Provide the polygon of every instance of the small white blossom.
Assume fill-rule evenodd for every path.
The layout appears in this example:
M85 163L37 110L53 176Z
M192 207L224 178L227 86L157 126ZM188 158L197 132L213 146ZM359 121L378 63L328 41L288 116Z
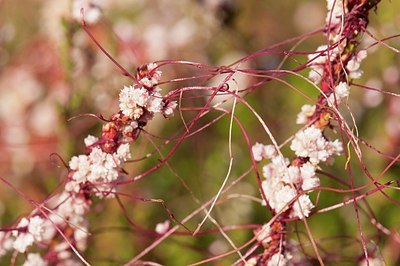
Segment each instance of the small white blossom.
M46 266L49 264L45 261L44 261L40 255L41 254L35 253L30 253L27 255L27 259L22 266Z
M253 257L253 258L248 259L245 264L245 266L256 266L257 264L257 259Z
M268 164L263 167L263 176L267 179L271 179L271 178L275 179L279 179L285 174L287 170L287 166L289 165L289 159L285 158L280 155L279 155L271 159L273 160Z
M322 45L318 47L314 53L308 55L308 60L312 60L311 63L312 64L317 64L321 65L325 63L327 59L326 54L327 56L328 46L326 45Z
M275 147L272 145L264 145L257 142L257 143L252 146L252 151L255 161L258 162L264 159L271 159L276 156L277 153Z
M346 66L346 70L347 69L349 73L348 74L351 79L355 79L360 78L363 73L363 71L359 69L360 67L361 62L367 57L367 51L365 50L360 50L355 56L349 60Z
M84 225L80 225L80 227L76 230L74 232L74 237L76 244L77 248L80 250L86 250L87 246L87 241L89 234L86 229L86 226Z
M170 226L170 222L171 221L167 220L166 221L162 223L158 223L156 226L155 231L156 232L159 234L165 234L168 230Z
M139 83L149 88L157 85L161 78L162 72L159 70L155 70L158 66L157 64L153 63L148 63L146 67L148 72L147 76L144 77L139 80Z
M137 127L138 129L138 122L136 121L132 121L131 123L123 128L123 133L126 134L133 132Z
M327 0L327 5L328 13L326 19L326 23L331 23L331 25L333 25L341 23L342 19L342 18L347 12L347 8L344 4L342 0Z
M98 138L91 135L88 135L84 140L85 146L88 147L92 145L98 141Z
M252 147L252 153L255 161L258 162L262 160L264 156L263 155L264 149L264 145L260 143L256 142Z
M278 252L279 253L275 253L268 261L267 266L285 266L289 265L289 261L292 257L290 253L286 252L285 255L282 254Z
M148 111L154 113L160 113L162 110L164 106L163 98L160 92L161 92L161 89L157 87L157 88L154 89L149 99L148 98L147 107Z
M73 180L71 180L67 182L65 186L65 190L69 192L73 192L78 193L80 190L80 183L77 182Z
M359 69L360 65L361 62L359 61L354 57L350 60L349 60L346 66L347 70L351 72L356 71Z
M86 155L78 155L80 156L76 156L72 157L69 163L70 168L71 170L75 170L82 169L80 170L87 169L89 166L88 159Z
M294 217L298 217L301 219L308 216L311 210L314 206L311 201L308 195L302 195L294 202L290 216L294 218Z
M323 74L324 70L322 66L315 65L314 67L314 65L310 67L311 69L309 73L309 74L308 78L313 82L316 84L320 82L322 79Z
M305 179L303 180L301 188L306 191L307 190L313 189L319 186L320 184L320 179L316 177L312 178Z
M0 231L0 257L5 255L7 252L13 248L13 241L12 237L9 236L11 235L4 233L6 232Z
M318 177L315 174L315 166L310 163L304 163L300 168L302 183L301 188L304 190L309 190L319 186L320 185L320 181Z
M149 98L148 91L144 88L139 88L132 86L124 86L119 95L119 103L120 101L119 107L123 114L132 118L133 117L136 119L140 117L143 113L143 109L139 108L145 106Z
M275 146L273 145L264 145L264 153L263 153L266 159L271 159L275 157L276 155L277 157L277 152Z
M143 88L134 88L134 89L130 91L130 97L132 98L136 105L143 107L145 107L149 99L149 95L147 90L146 89L142 87Z
M157 84L161 79L162 71L158 70L154 70L158 67L158 65L154 63L151 63L147 65L147 69L150 71L151 79L153 86Z
M140 80L139 82L143 85L147 87L152 87L154 84L153 83L149 78L145 77L141 79Z
M126 143L127 144L121 144L118 148L116 153L118 157L119 158L124 161L128 160L127 159L131 158L130 147L130 145Z
M22 253L24 253L28 247L32 245L34 242L34 238L31 234L23 233L21 234L19 234L17 238L15 240L13 244L13 248L19 252Z
M72 254L69 250L70 250L70 247L68 243L66 242L62 242L58 244L54 247L54 250L57 254L57 258L60 260L65 260L71 258Z
M166 119L167 118L172 117L174 114L174 112L177 106L178 105L176 101L169 101L167 105L163 107L162 113Z
M44 225L44 221L41 217L37 216L35 216L29 219L28 232L34 237L35 241L42 241L42 237L45 230Z
M344 98L348 96L349 94L350 87L349 86L346 82L340 82L335 88L335 92L338 97L340 98Z
M268 195L267 198L269 201L271 208L272 208L277 212L281 212L285 211L289 208L288 203L293 200L296 196L297 193L295 189L289 186L285 185L280 188L280 189L275 191L275 193L273 193L273 197L269 198L268 199Z
M33 235L28 232L21 232L17 230L16 230L12 232L13 236L16 237L16 238L13 244L13 248L19 252L24 253L28 247L32 245L34 241L34 239ZM29 224L29 220L25 217L20 220L20 221L16 227L22 230L23 230L27 228Z
M261 229L257 232L256 237L257 241L258 241L265 245L266 244L267 244L272 240L270 236L271 230L270 226L268 224L264 224Z
M302 181L301 177L300 168L296 166L289 166L287 169L287 171L282 178L282 182L283 181L288 184L298 184Z
M137 107L133 107L130 111L131 115L130 114L131 118L135 119L139 119L144 113L144 112L143 108L136 106Z
M302 112L298 113L296 121L297 124L306 124L311 116L314 114L316 107L315 105L310 105L306 104L301 107L301 111Z
M344 97L345 98L348 97L350 88L348 84L345 82L340 82L335 88L333 93L328 97L328 103L331 107L332 106L335 104L335 98L338 105Z

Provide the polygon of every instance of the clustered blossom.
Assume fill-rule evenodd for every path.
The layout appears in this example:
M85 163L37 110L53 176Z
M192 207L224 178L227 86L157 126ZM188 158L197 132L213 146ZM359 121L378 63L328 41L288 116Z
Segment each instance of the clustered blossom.
M363 72L360 68L361 63L367 56L367 51L365 50L361 50L347 62L346 69L348 72L348 74L349 78L353 79L357 79L361 77L363 73Z
M348 12L347 7L343 2L342 0L327 0L327 9L328 11L326 19L326 22L329 26L329 24L333 26L342 22L342 19L347 12Z
M357 35L357 31L353 30L349 33L341 27L352 27L343 23L346 16L354 15L348 11L347 2L342 0L327 0L328 14L326 19L328 36L329 41L328 45L319 46L314 53L308 55L308 65L311 70L309 74L309 79L320 87L321 94L318 100L318 105L303 105L301 111L297 116L296 123L309 125L296 133L290 145L296 156L292 162L280 155L271 156L271 162L263 167L263 175L265 179L262 183L262 189L264 193L266 202L275 214L288 218L302 219L309 216L314 206L309 197L308 193L320 186L320 180L316 175L316 169L320 163L331 163L334 157L343 154L343 144L338 140L330 140L324 135L324 131L330 124L330 107L338 105L349 96L350 91L349 80L359 78L362 74L360 67L361 62L366 58L367 53L364 49L355 54L353 50L355 46L351 39ZM248 265L263 263L268 259L265 265L291 265L291 256L284 247L286 243L279 244L279 252L275 251L278 247L273 239L282 239L282 230L284 230L284 223L278 218L271 227L266 224L254 232L258 242L265 246L264 255L251 258ZM257 143L251 148L254 158L257 162L269 157L265 155L264 145ZM274 230L274 225L278 224L278 230ZM381 260L377 259L377 265L381 265ZM333 76L333 84L330 82ZM371 260L369 262L376 263Z
M22 266L46 266L49 264L39 255L41 254L35 253L30 253L27 255L27 259Z
M328 47L327 45L323 45L318 47L314 53L308 55L308 59L310 62L310 66L309 78L312 82L317 83L319 83L322 79L323 74L324 70L324 65L327 59L327 55Z
M264 145L260 143L256 143L252 148L252 153L255 161L258 162L262 161L264 159L270 159L277 155L275 147L272 145Z
M144 87L127 86L129 87L124 87L119 96L120 106L121 111L124 115L136 120L140 118L144 114L146 110L151 114L156 113L160 113L164 107L163 105L162 96L159 89L157 88L150 92Z
M98 197L113 197L115 192L115 183L121 175L122 169L124 162L131 157L129 143L135 140L139 131L139 125L143 126L157 113L161 113L166 117L171 117L177 106L177 102L164 100L161 94L161 89L157 85L161 77L161 71L158 70L156 64L152 63L138 68L137 76L138 83L134 85L124 87L119 94L119 103L120 111L110 119L112 120L103 126L103 132L101 138L97 138L93 136L88 136L85 140L85 144L87 148L87 154L72 157L69 163L70 170L69 181L66 185L66 190L77 193L82 189L82 186L89 183L91 188Z
M2 231L0 231L0 257L4 256L6 253L12 249L13 249L13 239L9 236L11 235Z
M334 104L340 104L342 100L343 99L347 97L348 97L350 89L349 85L345 82L340 82L335 88L333 93L330 94L327 100L329 105L332 106L336 105Z
M138 69L137 77L138 79L138 84L124 87L119 95L119 107L122 114L134 120L145 119L145 120L151 118L154 113L162 113L166 118L173 116L173 113L177 106L176 101L164 101L161 92L161 88L157 87L157 85L161 77L161 71L157 69L157 65L153 63L143 66Z
M95 187L97 196L101 197L105 196L112 197L115 189L113 182L117 180L120 175L120 171L122 168L124 162L131 157L129 148L129 144L123 144L118 147L116 152L111 154L104 152L98 147L94 147L89 155L81 155L72 157L69 163L70 168L72 171L71 179L66 185L66 190L78 193L82 184L89 182ZM90 135L89 138L91 141L86 141L87 144L92 143L93 139Z
M279 155L272 159L271 163L268 164L263 167L263 175L265 179L262 183L263 190L269 205L276 213L283 212L290 208L290 217L298 217L300 218L307 217L314 206L308 196L305 194L296 199L299 189L308 190L315 188L319 186L319 179L315 174L315 167L309 163L304 164L301 166L289 166L289 160ZM296 208L291 208L291 202L294 201L297 206Z
M45 226L44 228L45 221L40 216L35 216L28 219L23 217L19 223L18 222L17 229L13 231L13 235L15 239L13 243L13 248L19 252L24 253L28 247L32 245L35 242L41 242L43 239L43 235L45 231Z
M137 74L138 79L139 83L148 88L151 88L157 85L161 78L162 73L161 71L157 69L158 65L154 63L150 63L139 68Z
M333 156L340 155L343 149L342 144L339 140L332 141L328 141L323 135L320 129L313 125L298 132L295 136L291 144L290 148L294 151L297 156L302 157L309 158L309 160L312 164L316 165L320 162L325 162Z
M314 105L310 105L306 104L301 107L301 111L297 116L296 123L299 124L304 124L308 123L310 118L311 118L314 113L316 109L316 106Z
M278 252L279 253L275 253L269 260L267 264L267 266L284 266L289 265L289 261L292 259L292 255L288 252L284 252L284 254L282 254Z
M335 35L333 31L330 36L330 39L333 43L330 45L322 45L318 47L315 52L308 55L309 65L310 70L309 75L309 79L317 85L322 80L324 72L325 65L329 57L329 62L331 62L338 58L338 57L343 51L347 44L346 39L340 40L340 35Z
M257 241L263 244L263 246L266 246L272 240L270 236L271 232L271 228L268 224L264 224L259 230L257 230L255 234L256 236Z
M89 201L81 194L72 194L65 191L61 194L56 196L48 201L46 209L51 210L46 216L34 215L30 217L21 219L11 234L1 233L0 238L2 244L0 257L4 255L6 251L13 249L21 253L27 252L29 247L35 244L49 245L53 239L57 236L57 228L66 232L65 236L69 238L69 242L73 244L78 250L85 250L87 246L87 239L88 235L87 231L88 223L86 215L89 209ZM78 265L75 259L69 243L65 242L63 238L60 239L63 240L53 247L54 249L51 253L51 261L55 262L55 265L68 265L69 261L76 263L71 265ZM38 253L29 253L27 259L23 265L30 266L48 265L48 261L44 260Z

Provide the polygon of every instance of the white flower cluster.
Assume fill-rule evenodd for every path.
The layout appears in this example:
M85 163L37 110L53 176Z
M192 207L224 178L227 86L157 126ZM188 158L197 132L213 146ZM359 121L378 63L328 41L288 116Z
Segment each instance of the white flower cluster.
M272 145L273 154L265 152L267 146L257 143L252 148L252 150L255 160L260 161L266 158L271 159L271 162L263 167L263 175L265 179L262 183L262 187L266 198L270 207L277 213L286 211L290 209L289 216L293 218L300 218L307 217L314 206L307 194L299 195L299 191L303 191L307 192L311 191L320 185L320 181L316 174L316 165L321 162L326 162L335 155L339 155L343 150L341 142L337 140L333 141L327 141L320 130L313 125L298 132L293 139L290 147L298 157L308 158L308 162L297 165L291 165L288 159L280 155L276 155L276 152ZM306 109L313 109L308 107Z
M314 105L310 105L306 104L301 107L301 111L297 116L296 123L299 124L304 124L308 123L309 119L311 118L314 113L316 109L316 106Z
M41 243L47 243L56 236L57 232L56 227L63 229L68 223L74 231L73 238L73 242L79 250L85 250L87 241L88 234L86 229L88 224L85 215L89 209L89 204L84 198L75 196L65 191L63 193L49 201L49 208L54 210L44 219L38 215L34 215L28 218L22 218L11 235L1 234L0 237L2 244L0 256L2 256L9 250L13 249L24 254L31 245ZM39 254L31 254L27 259L24 265L46 265L46 262L41 258ZM58 245L64 244L66 251L62 255L58 255L59 259L66 259L68 254L69 258L74 257L67 242L63 242Z
M163 107L162 95L160 94L160 90L161 89L157 88L151 92L144 87L140 87L131 86L127 87L125 86L119 95L120 109L124 115L136 120L140 118L144 114L145 110L151 113L159 113L162 111Z
M147 68L148 75L147 75L139 80L139 83L149 88L153 87L157 85L161 78L162 73L161 71L157 69L158 65L154 63L150 63L146 65L146 70Z
M265 195L270 207L277 212L282 212L288 210L290 206L290 204L298 195L296 188L301 188L304 190L309 190L319 186L319 179L315 174L315 166L309 163L304 164L300 167L296 166L289 166L289 160L280 156L275 156L271 162L263 167L263 175L266 179L262 183L262 185ZM308 196L309 195L302 195L297 199L296 199L290 213L290 217L298 217L300 218L307 217L314 206Z
M343 99L347 97L348 97L350 88L348 84L345 82L340 82L335 88L333 93L331 93L327 100L329 105L334 107L335 103L340 104L342 100Z
M101 16L102 12L99 0L73 0L72 7L72 18L76 20L77 22L81 22L82 18L82 14L81 11L83 8L83 13L85 22L89 24L94 24L98 22Z
M333 141L333 142L326 140L321 131L313 125L298 132L292 141L290 148L294 151L297 156L302 157L308 157L310 162L316 166L319 162L325 162L332 157L336 155L340 155L343 150L342 143L338 140Z
M66 191L72 191L78 193L80 189L80 185L86 182L90 182L95 188L97 190L95 194L99 197L112 197L115 190L115 186L112 183L118 179L120 170L127 159L131 157L129 144L121 144L113 154L103 152L100 147L93 147L89 155L81 155L72 157L69 163L70 169L73 171L72 178L65 186ZM97 138L90 136L85 139L85 144L88 146L97 141Z
M29 253L26 260L22 266L46 266L49 264L45 261L44 261L40 255L41 254L35 253Z
M326 19L326 23L333 26L342 22L342 19L347 12L348 12L347 7L342 0L327 0L327 5L328 13Z
M264 246L268 244L272 239L270 236L271 232L271 228L268 224L264 224L261 228L256 234L256 238L258 242L262 243Z
M86 249L87 245L88 231L88 221L85 214L89 211L89 203L83 196L65 191L57 197L54 198L50 204L55 207L52 213L50 213L49 218L46 222L46 238L50 239L54 238L57 232L55 227L64 228L67 223L72 230L73 228L73 236L72 234L73 241L78 249L82 251ZM61 260L68 260L73 258L73 254L68 243L66 242L62 242L53 248L57 253L58 258Z
M24 253L28 247L32 245L35 242L39 242L43 241L44 237L45 229L45 220L38 216L35 216L28 219L23 217L18 224L17 227L18 230L13 231L13 235L15 239L13 243L13 248L20 253Z
M260 143L256 142L256 144L252 146L252 153L255 161L258 162L262 161L264 159L272 159L277 153L275 147L272 145L264 145Z
M292 259L292 255L288 252L284 252L284 254L279 253L281 252L276 252L269 260L268 259L267 266L284 266L291 265L290 260Z
M323 45L318 47L314 53L308 55L308 60L312 60L310 66L311 69L309 73L309 78L312 82L317 83L319 83L322 79L323 74L324 70L324 65L327 59L327 55L325 51L329 50L327 45Z
M177 106L176 101L165 103L161 94L161 88L156 86L161 78L161 71L157 69L158 65L151 63L143 67L144 71L139 68L138 79L139 85L128 86L124 86L119 95L119 106L122 113L132 119L137 120L145 114L152 115L156 113L162 113L165 117L169 117L173 116L173 113Z
M365 50L360 50L355 56L349 60L346 66L347 71L348 69L348 74L349 78L353 79L357 79L361 77L363 73L364 72L360 69L360 65L363 60L367 57L367 51Z
M0 231L0 257L4 256L6 253L12 249L13 249L13 239L9 236L11 235L3 231Z
M331 38L334 44L329 46L327 45L322 45L318 47L314 53L308 55L308 59L310 62L309 66L311 70L309 73L309 79L316 84L320 82L322 78L324 71L324 66L328 59L328 57L331 62L337 58L346 46L346 40L337 40L337 35L334 39L333 36L334 36L331 32Z

